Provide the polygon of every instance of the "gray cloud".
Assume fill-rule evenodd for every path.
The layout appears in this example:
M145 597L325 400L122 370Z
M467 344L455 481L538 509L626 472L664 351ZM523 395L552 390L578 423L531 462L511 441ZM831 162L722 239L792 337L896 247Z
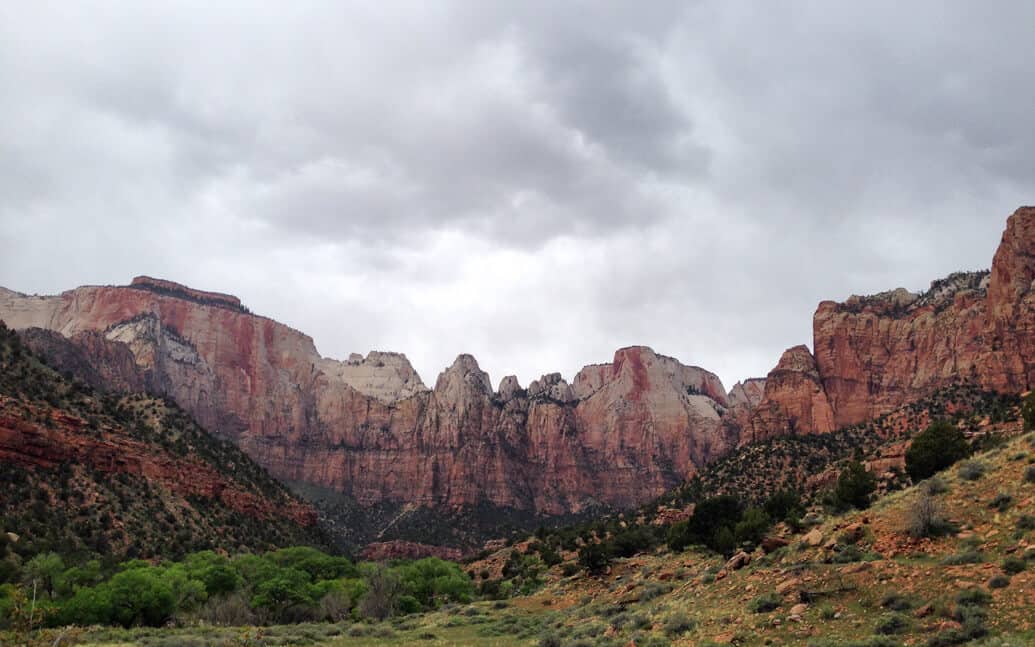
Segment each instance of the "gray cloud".
M917 290L950 270L988 266L1006 215L1034 195L1035 137L1028 34L1035 10L1029 3L871 3L857 7L788 2L764 8L734 2L570 3L523 2L329 3L316 1L264 7L251 4L9 3L0 13L0 284L29 292L53 292L84 283L121 283L146 272L240 295L249 306L312 334L322 352L337 356L373 348L407 351L428 383L459 352L474 352L496 381L507 372L530 378L608 359L614 348L636 342L717 371L727 382L768 371L785 347L811 339L811 313L819 300L902 286Z

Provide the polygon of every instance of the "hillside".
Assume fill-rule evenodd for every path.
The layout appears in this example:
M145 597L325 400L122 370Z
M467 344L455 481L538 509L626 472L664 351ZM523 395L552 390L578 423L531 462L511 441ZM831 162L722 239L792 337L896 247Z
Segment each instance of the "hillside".
M574 564L576 552L563 549L552 567L541 562L535 538L502 549L466 566L483 592L479 601L440 604L421 612L378 620L355 615L340 621L254 628L189 625L160 629L86 629L75 634L80 645L234 644L243 634L252 645L460 645L593 646L806 645L810 647L923 645L933 647L963 644L1021 647L1035 641L1035 620L1030 613L1035 582L1035 433L1017 434L1013 427L992 437L987 448L920 484L879 497L868 508L839 514L814 505L812 518L799 532L778 524L758 548L730 559L697 546L675 551L662 547L617 558L595 575ZM505 593L484 584L516 569L535 576L530 590ZM42 632L41 639L53 639L55 633Z
M18 336L0 323L0 529L8 539L3 547L9 561L52 550L77 562L95 555L110 561L126 557L172 557L200 549L255 550L297 544L322 544L326 541L316 524L316 510L296 498L233 445L211 437L171 401L146 395L98 391L81 381L68 379L51 369L22 344Z

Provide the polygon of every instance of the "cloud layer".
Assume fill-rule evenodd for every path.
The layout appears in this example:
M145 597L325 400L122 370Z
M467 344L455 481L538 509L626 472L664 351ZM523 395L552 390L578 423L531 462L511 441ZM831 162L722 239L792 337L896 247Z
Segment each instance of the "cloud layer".
M473 352L495 380L514 372L525 382L553 369L570 376L585 363L607 361L616 347L639 343L718 372L726 383L768 371L786 346L811 341L811 315L817 301L901 286L916 289L954 270L987 267L1009 211L1035 199L1035 87L1030 84L1032 3L871 3L857 7L793 3L661 2L649 3L448 2L143 5L136 3L7 3L0 12L0 286L47 294L85 283L124 283L142 272L240 296L249 307L308 332L327 356L376 349L405 351L428 383L459 352Z

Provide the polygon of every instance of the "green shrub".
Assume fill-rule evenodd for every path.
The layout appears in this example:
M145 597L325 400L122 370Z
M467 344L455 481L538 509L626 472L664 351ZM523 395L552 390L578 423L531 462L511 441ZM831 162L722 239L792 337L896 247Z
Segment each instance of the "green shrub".
M1025 469L1023 480L1027 483L1035 483L1035 466L1030 466Z
M780 607L782 603L782 598L775 593L768 593L754 598L748 605L748 610L754 613L764 613L772 611Z
M740 521L736 523L733 534L737 543L747 543L753 546L758 544L765 535L771 525L771 521L769 516L762 508L752 507L745 510Z
M1010 583L1010 577L1006 575L994 575L988 582L989 588L994 589L1006 588Z
M863 509L868 507L871 495L876 490L876 478L866 470L865 466L857 461L850 461L839 475L833 493L835 505L841 509L856 508Z
M948 492L950 488L947 482L942 478L938 476L933 476L927 480L921 485L932 495L942 494Z
M586 571L592 574L599 574L605 571L609 566L613 558L612 554L609 547L603 544L597 543L591 543L580 548L578 556L578 562Z
M667 618L664 623L663 628L666 635L670 637L677 637L693 629L697 625L694 621L684 614L680 613L675 613Z
M1027 565L1023 559L1017 557L1011 556L1003 560L1002 567L1003 571L1009 575L1014 575L1024 571Z
M903 632L909 625L909 621L904 615L897 613L889 613L881 616L877 621L874 628L874 633L885 635L891 635Z
M994 498L990 504L990 506L1002 512L1006 511L1011 505L1014 499L1008 494L1000 492Z
M976 606L980 607L988 605L992 600L991 596L986 592L978 588L972 588L959 592L955 598L957 605L964 606Z
M1024 398L1021 405L1021 415L1024 422L1024 430L1030 430L1035 429L1035 391L1032 391L1029 395Z
M907 598L898 593L893 592L885 595L881 602L881 606L893 611L907 611L913 608L913 603Z
M941 561L942 565L959 565L980 563L985 561L985 557L980 551L969 549L956 554L948 556Z
M934 422L914 438L905 455L906 471L914 482L931 477L938 472L969 456L970 448L962 431L947 420L939 420Z
M963 479L969 481L974 481L979 479L986 473L986 466L979 461L973 460L962 463L958 469L958 475Z

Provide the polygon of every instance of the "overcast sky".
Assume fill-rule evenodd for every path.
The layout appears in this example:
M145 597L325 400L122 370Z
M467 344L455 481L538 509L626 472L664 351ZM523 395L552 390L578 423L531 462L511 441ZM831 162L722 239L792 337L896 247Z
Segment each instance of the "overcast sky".
M429 386L458 352L472 352L494 380L515 372L523 383L555 369L570 379L583 364L610 361L615 348L638 343L717 372L726 384L769 371L787 346L811 342L811 318L818 301L903 286L916 291L953 270L987 268L1010 211L1035 201L1035 2L559 2L426 2L108 2L0 3L0 285L30 293L54 293L82 284L123 284L142 273L238 295L250 308L311 334L322 354L339 358L371 349L405 351Z

